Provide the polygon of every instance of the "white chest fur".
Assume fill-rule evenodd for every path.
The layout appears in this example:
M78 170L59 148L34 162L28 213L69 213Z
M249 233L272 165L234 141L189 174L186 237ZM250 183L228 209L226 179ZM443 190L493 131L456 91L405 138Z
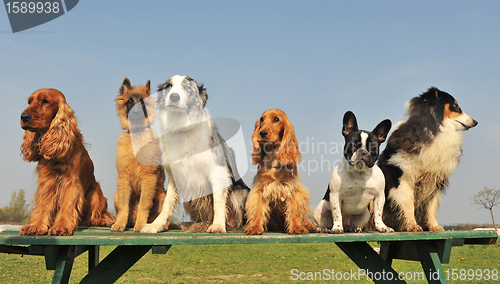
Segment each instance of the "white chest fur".
M385 181L383 174L379 167L375 165L371 168L367 168L363 171L356 171L350 168L347 162L345 161L340 165L338 165L332 173L330 184L331 195L332 194L338 195L342 214L354 215L359 214L365 210L370 202L384 189Z

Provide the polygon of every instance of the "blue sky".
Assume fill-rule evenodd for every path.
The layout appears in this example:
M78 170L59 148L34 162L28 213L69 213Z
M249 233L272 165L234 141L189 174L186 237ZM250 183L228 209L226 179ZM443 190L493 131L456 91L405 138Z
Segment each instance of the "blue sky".
M240 122L250 156L250 138L255 122L266 109L277 108L284 110L293 123L303 151L302 178L311 193L311 209L315 207L323 196L333 168L327 166L342 158L339 149L318 149L313 145L342 145L341 126L342 116L348 109L355 113L361 128L370 130L387 117L395 123L404 116L404 102L434 86L455 96L463 110L479 122L477 127L465 132L461 164L453 174L438 216L439 223L492 222L489 213L470 204L470 197L485 187L499 188L496 146L500 138L499 107L500 47L498 12L500 8L499 1L165 1L82 1L70 12L52 21L29 30L13 34L5 12L0 11L0 96L2 103L0 131L0 206L7 206L12 192L23 188L30 200L36 189L34 176L35 164L22 161L19 148L23 132L19 125L19 118L30 94L39 88L50 87L61 90L74 110L95 165L95 174L111 206L116 186L115 150L118 136L122 131L115 112L114 99L125 76L134 84L145 84L149 79L154 87L174 75L188 75L206 86L209 97L207 106L214 117L236 119ZM252 166L243 178L248 185L252 184L254 172Z

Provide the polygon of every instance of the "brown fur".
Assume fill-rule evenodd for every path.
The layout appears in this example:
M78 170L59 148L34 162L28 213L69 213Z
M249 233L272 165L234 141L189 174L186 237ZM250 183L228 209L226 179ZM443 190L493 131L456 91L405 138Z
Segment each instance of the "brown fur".
M95 180L93 164L84 145L83 137L77 126L77 121L72 110L66 102L65 96L59 91L55 89L40 89L33 93L28 100L29 105L23 112L21 118L21 126L25 131L23 142L21 146L22 157L25 161L38 162L36 170L38 174L38 188L34 198L34 208L28 224L21 229L20 235L42 235L46 234L59 236L72 235L77 228L79 224L86 226L110 226L115 220L107 210L107 200L103 195L99 183Z
M118 173L117 184L114 201L117 217L116 222L110 229L114 232L123 232L126 227L134 227L134 232L140 232L146 223L151 222L156 218L161 210L165 196L164 184L165 174L161 162L161 155L158 145L158 136L149 126L154 119L154 101L148 101L150 93L150 81L144 86L131 86L130 81L125 78L116 98L116 109L122 128L128 131L120 134L116 151L116 165ZM127 108L127 101L131 100L128 106L140 103L140 99L144 100L148 115L145 120L131 124L129 122ZM142 147L135 156L132 143L137 143ZM134 134L134 142L130 136Z
M289 234L306 234L316 229L309 217L309 194L306 187L302 185L297 169L297 165L300 161L301 157L293 126L284 112L278 109L267 110L256 123L254 132L252 136L253 148L252 159L253 163L258 165L258 172L254 179L254 185L247 198L246 207L247 224L243 231L247 234L252 235L263 234L267 229L280 231L285 230ZM266 137L262 137L261 131L267 131Z

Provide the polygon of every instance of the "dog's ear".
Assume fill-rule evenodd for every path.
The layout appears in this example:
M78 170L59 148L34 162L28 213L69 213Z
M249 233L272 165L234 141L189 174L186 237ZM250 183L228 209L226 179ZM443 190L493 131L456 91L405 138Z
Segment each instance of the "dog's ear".
M42 156L40 154L39 149L40 145L39 144L39 140L41 136L39 132L33 132L26 130L23 137L23 141L21 147L21 154L23 157L23 161L35 162L40 160Z
M349 111L348 111L344 114L343 121L342 135L345 137L351 133L355 131L358 131L358 126L356 118L353 112Z
M284 126L283 136L281 142L280 147L277 152L277 158L281 164L285 166L290 165L295 166L301 162L301 154L299 148L298 141L296 137L293 125L288 119L282 119Z
M147 93L149 96L150 92L150 80L148 80L145 86L147 89ZM129 83L130 85L130 82Z
M372 133L376 135L377 136L380 143L384 143L392 125L391 121L388 119L386 119L380 123L373 129Z
M120 95L124 95L126 93L130 90L131 90L131 84L128 78L125 78L123 81L122 86L120 88L119 93ZM147 82L149 83L149 81ZM149 86L149 84L147 85Z
M253 151L251 155L253 164L260 164L261 160L261 152L260 145L258 141L259 137L260 127L261 127L260 118L255 123L255 128L251 138L253 146Z
M74 112L66 102L65 100L61 100L59 104L59 108L56 115L51 122L49 129L40 141L40 153L48 160L53 159L62 161L73 155L71 153L76 148L77 142L82 143L81 139L81 135L77 126L77 121Z
M204 108L208 99L208 95L206 91L206 89L203 84L199 85L198 84L199 95L202 102Z
M124 96L131 88L131 84L128 78L125 78L122 84L119 89L119 92L115 99L116 105L116 111L119 118L122 129L127 130L129 129L129 125L127 115L125 104L126 102Z

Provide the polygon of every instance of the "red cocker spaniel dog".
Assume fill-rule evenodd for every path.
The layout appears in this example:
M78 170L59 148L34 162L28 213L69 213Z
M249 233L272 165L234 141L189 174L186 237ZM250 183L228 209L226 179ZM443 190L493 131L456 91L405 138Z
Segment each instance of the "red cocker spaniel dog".
M115 219L107 210L107 200L103 195L99 183L95 181L93 164L84 145L83 137L77 126L77 121L72 110L66 102L65 96L59 91L55 89L40 89L33 93L28 100L29 105L21 115L21 126L25 131L21 150L24 161L38 162L36 170L38 174L38 189L34 197L34 208L28 224L21 229L21 235L42 235L46 234L59 236L70 235L77 229L79 224L86 226L111 226Z
M253 187L248 196L246 206L247 225L243 231L249 235L258 235L267 230L280 231L285 230L289 234L306 234L316 229L309 217L310 210L309 205L309 194L306 187L302 184L297 169L297 164L300 163L301 157L293 126L283 111L278 109L273 109L265 112L255 124L255 128L252 138L253 145L252 162L258 165L258 172L254 179Z

